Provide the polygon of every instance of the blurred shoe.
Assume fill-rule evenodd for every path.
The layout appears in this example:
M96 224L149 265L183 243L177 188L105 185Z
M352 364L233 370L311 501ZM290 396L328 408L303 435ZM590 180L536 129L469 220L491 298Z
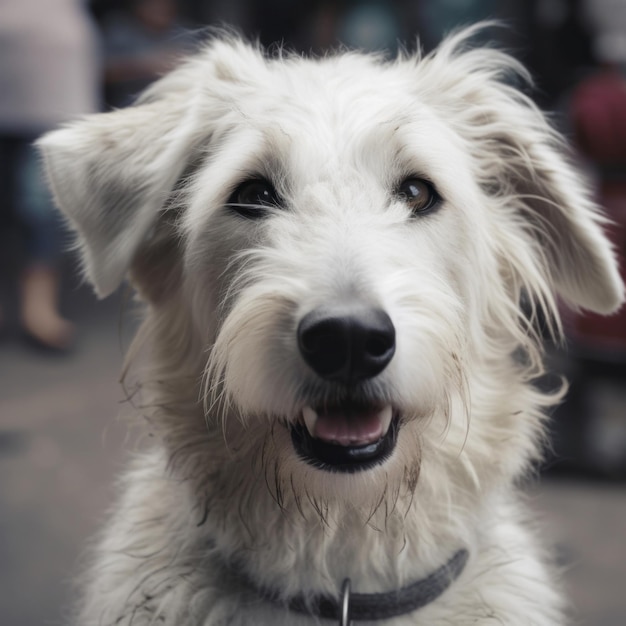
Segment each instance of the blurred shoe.
M21 284L21 324L26 337L34 344L54 351L64 352L72 348L74 337L74 327L72 323L62 317L58 312L57 306L58 302L59 280L58 273L53 268L37 265L23 272Z

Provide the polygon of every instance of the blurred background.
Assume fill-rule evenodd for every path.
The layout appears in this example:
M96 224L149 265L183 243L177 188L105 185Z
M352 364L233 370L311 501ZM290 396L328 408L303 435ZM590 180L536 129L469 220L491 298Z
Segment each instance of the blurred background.
M229 25L269 46L280 44L299 51L321 52L338 44L395 55L400 43L412 50L418 37L428 51L452 28L486 18L502 18L509 26L486 33L529 66L537 82L533 95L542 108L552 111L554 123L569 136L597 196L614 221L609 231L621 255L626 249L626 0L300 0L93 0L0 0L0 625L5 626L63 625L73 598L72 582L89 539L100 525L115 494L114 480L130 446L124 425L116 416L129 412L119 380L123 354L136 324L126 291L99 303L80 279L75 257L67 249L67 236L55 216L31 142L42 133L78 115L126 105L142 89L205 38L211 26ZM546 462L528 486L530 506L536 509L564 570L564 582L575 605L573 623L585 626L624 626L626 620L626 312L610 318L567 316L567 347L547 346L554 367L573 382L568 398L552 417L552 445Z

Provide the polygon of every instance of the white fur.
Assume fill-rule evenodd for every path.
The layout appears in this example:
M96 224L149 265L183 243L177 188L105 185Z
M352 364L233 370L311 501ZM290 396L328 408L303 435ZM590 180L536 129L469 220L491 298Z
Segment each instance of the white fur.
M602 233L603 219L564 154L564 145L529 99L509 84L526 74L511 57L492 49L468 49L469 30L451 37L432 56L406 56L392 62L352 52L314 60L280 54L272 59L237 38L217 37L206 48L156 84L130 109L88 117L45 137L41 143L55 199L77 232L86 274L102 297L113 291L128 272L146 308L136 345L148 346L148 366L140 375L142 414L155 445L136 459L122 481L122 495L97 547L76 621L82 626L305 625L324 622L286 611L266 602L235 578L235 563L254 583L277 590L285 599L296 593L336 593L346 575L360 592L388 591L430 574L464 546L471 557L461 577L438 600L419 611L384 622L390 625L554 625L562 623L562 599L520 502L516 482L540 455L545 409L560 399L531 385L543 367L533 314L543 309L558 335L557 296L570 305L608 313L620 305L624 294L610 246ZM307 311L334 301L370 303L386 310L396 327L397 349L391 364L369 384L369 392L401 409L403 424L393 456L375 468L352 474L330 473L306 465L294 452L287 427L307 404L310 387L321 397L327 392L298 354L295 327ZM223 207L234 186L253 174L271 179L284 202L263 221L245 220ZM394 189L406 175L428 177L445 200L437 213L415 219ZM519 310L522 294L531 305L531 320Z

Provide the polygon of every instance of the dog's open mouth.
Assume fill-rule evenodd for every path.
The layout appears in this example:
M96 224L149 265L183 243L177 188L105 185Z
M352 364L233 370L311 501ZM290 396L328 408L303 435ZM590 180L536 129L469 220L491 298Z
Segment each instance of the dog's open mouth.
M292 440L297 453L308 463L318 468L330 471L351 472L362 471L382 462L390 455L395 447L398 427L398 416L390 405L382 406L359 406L347 405L331 408L317 409L307 406L302 410L301 419L291 427Z

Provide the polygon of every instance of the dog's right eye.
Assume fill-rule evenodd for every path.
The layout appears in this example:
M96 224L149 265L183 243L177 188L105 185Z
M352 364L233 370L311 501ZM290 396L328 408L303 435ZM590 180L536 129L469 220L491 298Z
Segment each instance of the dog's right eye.
M441 198L434 187L431 183L423 179L415 177L411 177L404 180L399 186L396 194L406 202L415 216L422 215L429 213L436 209L441 202Z
M254 179L242 182L233 192L227 202L226 207L234 211L243 217L250 219L258 219L266 216L268 207L276 207L280 205L278 195L272 184L268 181L264 179Z

